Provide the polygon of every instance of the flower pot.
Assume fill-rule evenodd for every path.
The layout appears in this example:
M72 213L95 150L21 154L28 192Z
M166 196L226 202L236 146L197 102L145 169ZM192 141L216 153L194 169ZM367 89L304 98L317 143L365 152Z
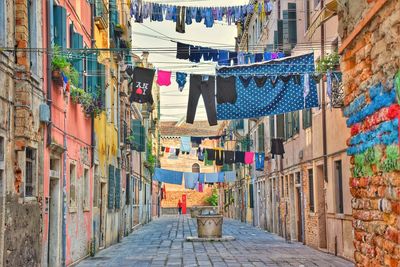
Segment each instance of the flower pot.
M52 73L52 79L54 83L58 86L62 86L63 84L63 79L62 75L61 70L53 70Z
M123 29L118 27L117 26L114 30L114 32L115 36L120 37L123 35Z

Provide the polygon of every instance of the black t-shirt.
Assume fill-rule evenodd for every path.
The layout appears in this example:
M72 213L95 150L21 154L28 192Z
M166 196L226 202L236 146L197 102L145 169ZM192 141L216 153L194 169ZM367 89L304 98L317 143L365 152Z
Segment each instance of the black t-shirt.
M153 82L155 73L155 69L150 69L138 67L135 67L133 71L132 79L129 85L131 92L130 98L130 102L147 103L153 104L152 89Z
M236 100L237 100L236 83L236 77L232 76L228 77L223 77L217 76L217 103L219 104L228 103L235 104Z

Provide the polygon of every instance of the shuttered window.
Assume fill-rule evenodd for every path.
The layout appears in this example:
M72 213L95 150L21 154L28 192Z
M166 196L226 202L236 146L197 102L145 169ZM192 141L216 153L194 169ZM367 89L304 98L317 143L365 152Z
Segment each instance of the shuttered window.
M109 171L108 188L108 209L112 209L114 208L115 190L114 167L115 166L109 165Z
M73 24L70 24L70 46L73 50L72 57L71 61L74 68L78 71L79 75L79 80L78 85L79 89L84 87L83 78L84 64L83 60L84 56L82 53L81 49L83 48L83 36L80 34L74 31L74 27Z
M65 8L60 6L55 5L53 9L54 31L54 44L62 48L67 48L67 37L66 30L67 32L66 23L66 17L67 13Z
M302 115L303 129L306 129L312 126L312 110L310 109L306 109L302 111Z
M276 116L277 132L277 138L285 138L285 125L284 114L280 114Z
M292 46L293 47L296 45L297 41L297 22L296 7L296 3L288 3L288 36L289 42Z
M296 112L292 112L292 118L293 132L293 136L297 134L299 134L300 125L299 120L299 111L294 111Z
M115 171L115 207L116 209L120 209L121 205L121 172L119 168L116 168Z
M145 150L145 140L146 138L145 133L145 129L142 124L141 121L142 120L132 120L131 123L131 137L132 135L133 139L131 139L131 149L140 152L144 152Z
M101 92L100 91L99 80L100 76L98 74L98 69L97 57L96 53L91 53L87 55L87 91L93 95L94 97L99 96Z
M264 152L265 148L264 137L264 123L261 123L258 127L258 151L260 152Z
M275 116L273 115L269 117L269 134L271 138L275 138Z
M308 172L308 183L309 189L309 208L311 212L313 212L315 211L314 198L314 184L313 173L313 169L309 169Z
M250 208L254 208L254 199L253 188L253 184L249 184L249 206Z
M292 113L290 112L285 114L285 124L286 140L292 137L293 135L293 129L292 118L293 120Z
M105 87L106 83L106 70L104 65L99 63L97 63L97 68L98 80L97 82L99 86L99 96L101 101L103 105L103 107L105 107L106 91Z

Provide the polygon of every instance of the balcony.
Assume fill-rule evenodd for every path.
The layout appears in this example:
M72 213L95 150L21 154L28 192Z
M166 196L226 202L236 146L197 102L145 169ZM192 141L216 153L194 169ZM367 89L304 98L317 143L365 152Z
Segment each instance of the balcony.
M100 30L106 30L108 27L108 10L103 0L96 0L95 16L94 18L95 24L98 28Z

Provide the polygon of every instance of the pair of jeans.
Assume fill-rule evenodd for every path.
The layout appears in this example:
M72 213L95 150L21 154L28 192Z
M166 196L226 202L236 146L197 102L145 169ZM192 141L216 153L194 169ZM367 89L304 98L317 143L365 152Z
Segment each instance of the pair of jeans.
M187 123L193 124L200 95L202 95L204 102L208 120L211 127L217 125L217 121L215 99L215 76L200 75L192 74L190 77L190 86L189 93L188 106L186 120Z

